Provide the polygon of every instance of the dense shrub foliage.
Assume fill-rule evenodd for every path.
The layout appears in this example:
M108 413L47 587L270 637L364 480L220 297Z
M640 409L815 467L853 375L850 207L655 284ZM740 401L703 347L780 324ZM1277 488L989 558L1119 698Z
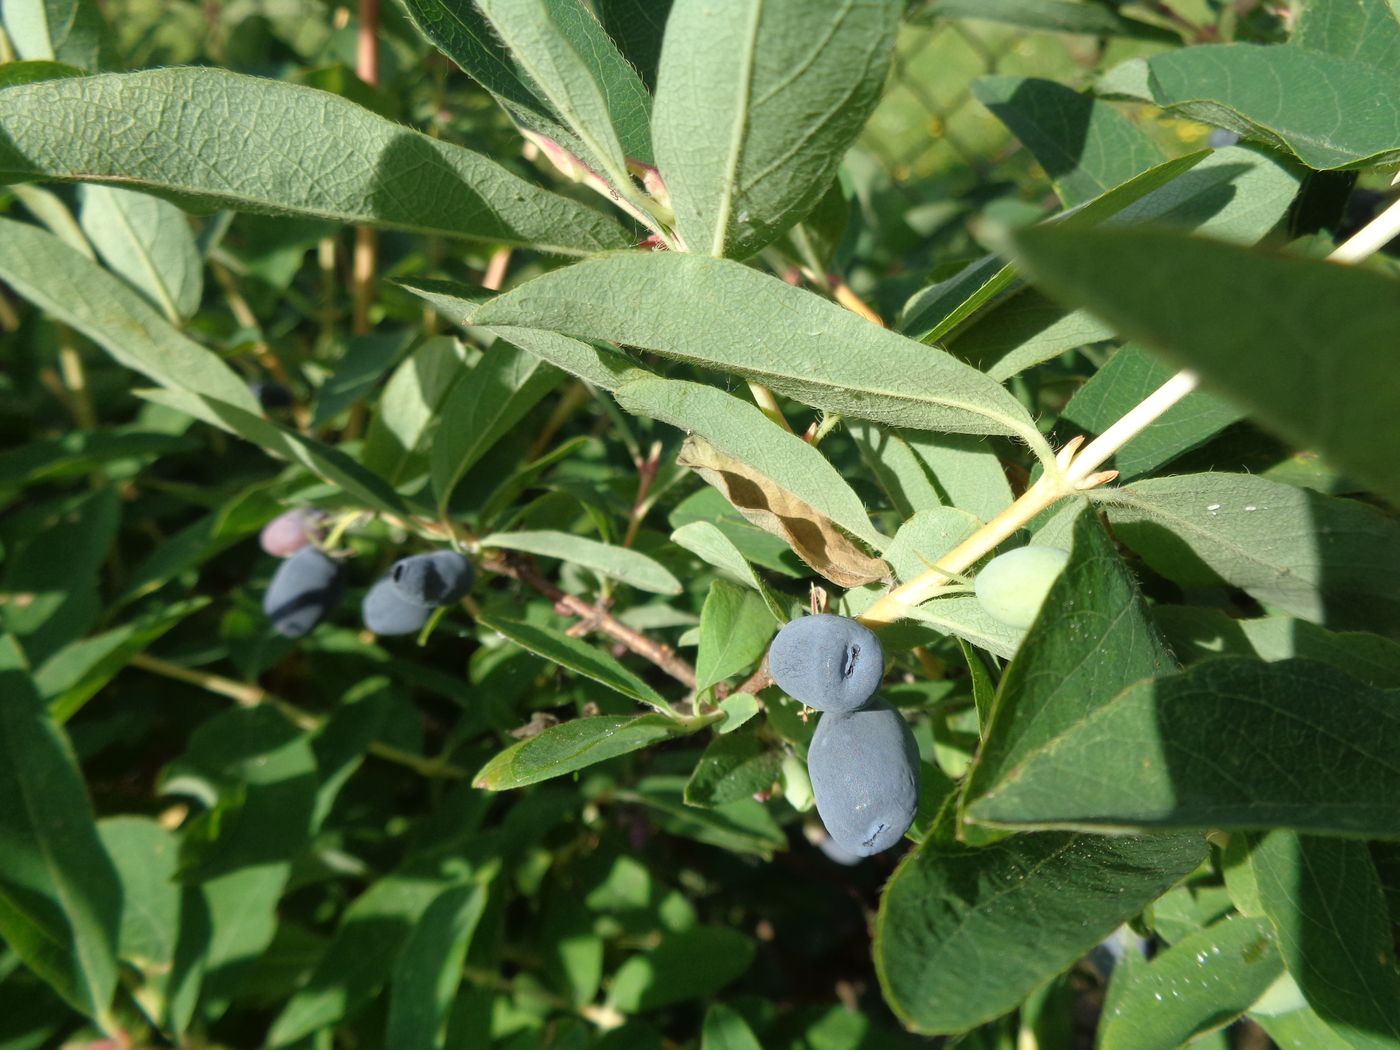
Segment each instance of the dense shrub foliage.
M869 1050L942 1043L991 1048L1400 1048L1395 922L1400 901L1400 370L1400 270L1385 246L1400 226L1389 178L1400 159L1400 6L1393 0L822 0L277 0L0 0L0 1050L57 1046Z

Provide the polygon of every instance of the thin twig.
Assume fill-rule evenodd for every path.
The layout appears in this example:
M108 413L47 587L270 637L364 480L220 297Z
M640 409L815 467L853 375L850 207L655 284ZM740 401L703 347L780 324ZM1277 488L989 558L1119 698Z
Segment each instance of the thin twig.
M130 665L171 679L187 683L232 700L241 707L271 706L297 727L306 731L314 731L324 724L326 718L307 711L278 697L254 683L244 683L211 673L188 668L139 652L130 661ZM466 777L466 771L442 761L423 757L373 740L366 750L378 758L403 766L430 778L461 779Z
M618 620L609 612L573 595L568 594L537 573L523 560L498 557L481 563L482 569L515 579L551 599L558 608L572 615L596 621L597 630L613 638L634 653L649 661L687 687L693 689L696 683L695 669L667 645L654 641Z
M657 473L663 444L658 440L653 443L646 458L637 462L638 486L622 546L628 549L632 546L649 506L646 498Z

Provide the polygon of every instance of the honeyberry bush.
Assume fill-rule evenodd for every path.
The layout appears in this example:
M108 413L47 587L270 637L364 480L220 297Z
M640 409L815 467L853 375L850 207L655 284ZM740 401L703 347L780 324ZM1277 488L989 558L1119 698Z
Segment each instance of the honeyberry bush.
M1400 1047L1394 911L1400 903L1400 525L1400 384L1393 360L1400 305L1387 186L1400 153L1400 14L1385 0L1140 4L1029 0L794 4L740 0L406 0L401 7L4 0L0 10L0 308L4 449L0 456L0 1048L52 1045L813 1048L893 1047L966 1032L966 1046L1115 1047ZM853 866L825 841L804 764L817 718L770 684L763 656L779 625L819 609L878 629L888 660L882 690L919 742L922 792L909 842ZM300 640L277 635L260 606L278 561L258 548L259 529L297 508L349 580L349 598ZM358 601L399 557L465 552L478 570L472 593L405 637L376 637L361 625ZM1030 627L1015 627L972 593L987 558L1027 544L1069 552ZM1000 46L1008 59L992 77L913 43L935 34ZM944 128L909 100L970 95L981 118ZM891 173L875 162L884 141L954 148ZM1011 578L1000 598L1023 607L1044 579Z

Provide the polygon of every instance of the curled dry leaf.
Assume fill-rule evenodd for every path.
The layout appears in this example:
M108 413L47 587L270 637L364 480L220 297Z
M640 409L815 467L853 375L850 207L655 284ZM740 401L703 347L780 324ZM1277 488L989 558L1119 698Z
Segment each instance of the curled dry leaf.
M686 440L677 459L680 465L696 470L708 483L716 487L751 523L783 539L805 563L832 583L845 588L891 579L891 568L882 560L869 555L825 516L764 475L757 473L748 465L726 455L701 438L691 434Z

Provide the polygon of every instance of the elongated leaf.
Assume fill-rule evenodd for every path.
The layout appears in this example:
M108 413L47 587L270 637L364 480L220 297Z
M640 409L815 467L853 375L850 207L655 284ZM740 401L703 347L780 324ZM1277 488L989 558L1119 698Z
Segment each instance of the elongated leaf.
M1387 0L1357 0L1351 3L1319 2L1305 4L1298 13L1289 42L1291 46L1298 46L1347 58L1377 69L1394 69L1400 56L1400 15Z
M433 1050L442 1045L441 1034L461 977L461 968L469 943L487 905L487 890L482 885L464 885L447 888L429 905L407 939L397 959L390 988L386 1045L405 1050Z
M1186 396L1116 453L1112 464L1126 480L1150 472L1200 444L1241 418L1242 412L1210 392L1197 390ZM1138 346L1126 346L1121 349L1076 392L1062 416L1092 433L1101 433L1170 378L1174 369Z
M629 157L649 164L652 158L649 128L652 101L644 85L590 12L572 0L476 0L522 72L588 151L584 159L615 180L625 179L625 158Z
M626 382L613 393L619 403L628 412L662 420L690 434L698 434L719 451L743 463L809 505L850 533L880 551L888 540L872 527L863 503L832 465L814 446L768 420L758 408L719 389L702 384L654 378Z
M1400 445L1400 417L1390 409L1400 395L1400 381L1381 333L1400 323L1400 284L1385 275L1319 261L1289 258L1154 230L1081 231L1038 229L1017 235L1018 252L1037 284L1066 303L1086 306L1113 324L1122 333L1200 372L1206 383L1297 446L1314 447L1338 467L1400 504L1400 470L1389 450Z
M1002 677L983 744L964 789L968 817L972 817L978 798L993 785L1005 781L1025 756L1049 745L1059 734L1110 702L1127 685L1172 669L1173 663L1150 621L1136 584L1093 514L1081 513L1074 523L1070 561L1050 591L1017 656Z
M486 17L472 0L405 0L404 7L412 23L421 33L491 94L521 126L545 135L561 145L581 155L583 150L524 76L491 27Z
M379 478L369 472L343 451L273 423L240 407L186 390L142 390L140 395L148 400L171 407L242 437L273 455L299 464L368 507L395 514L406 514L406 506L400 497Z
M1190 229L1216 238L1253 245L1283 220L1299 190L1301 172L1296 164L1256 147L1235 147L1216 150L1191 168L1105 220L1105 226L1147 223ZM1112 337L1113 329L1085 310L1069 310L1025 287L948 335L951 351L983 369L1000 381L1072 348Z
M734 543L718 527L707 521L694 521L677 528L671 535L672 541L690 551L708 563L728 573L734 578L758 591L776 619L784 623L786 618L781 606L763 580Z
M701 1050L763 1050L742 1016L728 1007L715 1003L706 1011L701 1036Z
M602 25L629 63L638 73L648 90L654 90L665 28L674 0L595 0L592 6Z
M109 267L145 294L173 324L191 316L199 308L203 286L202 261L186 216L173 205L156 197L113 186L91 185L82 187L80 220L85 235Z
M622 353L608 348L601 348L552 332L529 328L505 326L483 326L482 330L596 386L610 391L629 379L647 374ZM486 300L482 290L448 281L418 279L398 282L409 291L431 303L441 315L455 324L465 326L467 316Z
M605 716L581 718L548 728L537 735L513 745L490 760L474 777L474 786L494 791L509 790L558 776L698 729L659 713L638 716Z
M449 505L454 488L473 465L560 381L560 373L538 358L500 340L489 349L481 361L456 385L444 402L429 456L433 487L439 507L445 511Z
M140 975L132 995L155 1024L164 1025L168 1015L170 982L180 930L183 896L197 894L199 890L182 886L175 880L179 846L176 837L155 821L145 817L123 816L104 819L97 827L104 847L111 858L118 877L121 903L118 949L119 958Z
M548 530L492 533L480 541L482 546L514 550L562 560L646 591L663 594L679 594L682 588L678 580L658 562L639 552L566 533Z
M1375 866L1364 843L1329 840L1275 831L1251 846L1248 863L1255 874L1264 911L1276 930L1279 948L1288 969L1311 1006L1329 1027L1357 1050L1389 1048L1400 1042L1400 975L1396 975L1390 923Z
M369 427L361 457L361 464L393 485L405 480L424 457L427 435L433 422L440 418L443 405L457 383L466 373L463 348L460 342L446 335L428 339L405 361L396 368L386 384Z
M1066 209L1093 199L1166 160L1157 146L1112 106L1052 81L1016 76L986 76L973 81L972 92L1029 149L1051 180Z
M1180 38L1170 31L1125 17L1114 8L1091 2L1072 2L1068 0L934 0L922 10L947 18L969 18L1000 22L1031 29L1098 36L1122 36L1176 43Z
M1222 579L1247 591L1260 601L1302 618L1336 627L1400 633L1400 524L1373 507L1248 475L1200 474L1141 480L1114 493L1122 502L1108 510L1117 535L1163 575L1189 585L1218 583Z
M1176 1050L1203 1033L1223 1026L1248 1009L1283 971L1272 928L1266 919L1233 916L1180 940L1146 965L1132 969L1125 987L1116 991L1110 1008L1105 1011L1097 1044L1103 1050Z
M663 711L670 710L664 698L637 676L609 654L565 633L533 624L496 617L483 612L476 617L482 625L501 634L523 648L550 661L598 682L628 697Z
M317 430L324 428L362 399L367 398L383 377L397 362L414 340L414 330L389 328L381 331L351 335L345 342L333 373L326 377L317 390L310 426Z
M954 276L922 290L911 297L904 307L898 329L912 338L929 343L940 341L1011 286L1016 279L1016 269L998 255L990 255L970 264ZM1090 226L1103 221L1170 182L1205 159L1210 154L1202 152L1167 161L1133 178L1098 198L1074 209L1059 213L1048 221L1048 225Z
M1020 835L979 850L929 837L902 862L882 895L875 933L875 963L886 1001L906 1025L923 1033L953 1033L972 1028L1016 1007L1031 991L1059 973L1196 866L1206 852L1200 836L1105 837L1054 833Z
M741 258L754 253L810 211L827 188L843 156L878 101L890 61L901 5L890 0L860 0L815 8L742 0L716 5L699 0L676 0L668 20L659 69L653 132L658 164L676 212L679 232L692 252Z
M95 818L75 759L66 739L53 724L33 686L18 645L7 634L0 641L0 754L0 830L5 842L5 862L0 867L0 933L9 948L78 1011L110 1026L109 1009L118 979L117 946L121 904L114 867L99 838Z
M236 373L212 352L199 346L176 330L146 300L119 279L49 233L31 225L0 218L0 276L22 296L98 343L118 362L166 386L213 398L255 415L262 414L256 399ZM13 91L0 92L0 111Z
M609 1003L624 1012L641 1012L677 1002L708 998L748 969L755 955L753 942L741 932L726 927L698 926L664 936L653 950L633 955L618 969L609 992Z
M623 229L597 211L534 187L482 155L418 134L330 93L208 68L178 68L45 81L0 91L0 176L104 182L175 194L203 205L272 214L290 214L499 243L527 245L564 254L583 254L629 243ZM386 177L387 172L414 171L412 179ZM124 114L118 123L103 118L111 111Z
M1041 438L1020 403L996 383L949 356L874 325L839 306L738 263L677 253L651 255L613 254L545 274L477 308L467 320L474 325L516 325L623 343L762 382L797 400L825 410L910 428L1019 436L1035 445Z
M751 523L783 539L797 556L818 573L840 586L855 586L886 578L889 573L886 563L869 555L832 524L825 515L765 475L715 448L702 438L691 435L682 447L676 463L695 470L720 492Z
M1180 114L1260 139L1270 145L1290 150L1309 166L1318 169L1360 168L1386 163L1400 156L1400 102L1393 101L1400 90L1400 77L1391 69L1371 68L1346 57L1300 47L1245 44L1211 44L1185 48L1144 59L1134 59L1109 72L1098 86L1101 93L1146 100Z
M998 780L983 779L984 791L967 806L968 818L1004 824L1043 826L1294 828L1318 834L1400 838L1400 821L1386 793L1400 788L1400 776L1388 758L1400 735L1400 698L1395 690L1371 689L1335 668L1300 659L1266 663L1232 657L1202 662L1184 673L1139 683L1035 747L1025 748ZM1136 742L1131 754L1120 747L1124 739Z
M724 579L716 579L712 584L701 613L700 644L696 662L697 690L703 690L755 665L763 657L775 628L773 617L760 596Z
M100 61L104 29L101 12L94 0L6 0L0 20L19 58L29 60L52 60L87 69L96 69Z
M203 921L194 925L194 936L186 936L185 926L177 949L172 984L172 1025L178 1032L190 1024L196 1010L204 1019L218 1019L241 992L255 961L268 949L279 927L278 904L287 885L292 866L287 860L243 868L200 884Z
M0 452L0 486L18 488L43 480L89 475L112 460L152 461L162 456L194 451L202 446L188 436L176 436L138 430L104 429L91 432L76 431L51 438L39 438Z
M779 748L766 744L756 731L747 727L715 737L702 755L685 787L684 798L687 804L712 807L750 798L756 793L769 791L778 778L784 755Z
M346 909L334 939L305 986L293 994L267 1033L268 1046L283 1046L358 1013L394 976L395 961L428 907L455 882L409 868L377 880Z
M139 653L188 616L210 604L210 598L201 597L160 608L132 622L66 645L51 656L35 671L35 685L49 706L50 713L56 724L63 725Z
M87 632L96 622L101 610L97 576L117 535L121 515L120 497L110 484L60 509L58 513L45 517L39 530L7 558L0 587L5 599L0 615L5 630L19 637L30 660L43 661Z
M736 853L751 854L770 861L774 853L787 848L787 836L765 806L753 799L745 799L706 809L684 804L683 795L686 778L682 776L653 776L642 780L635 793L619 791L618 798L647 805L657 825L666 833L687 838Z
M1000 461L988 442L975 436L902 432L853 421L847 426L868 466L890 498L892 505L906 518L919 511L942 506L954 506L986 521L1012 502L1012 494Z

